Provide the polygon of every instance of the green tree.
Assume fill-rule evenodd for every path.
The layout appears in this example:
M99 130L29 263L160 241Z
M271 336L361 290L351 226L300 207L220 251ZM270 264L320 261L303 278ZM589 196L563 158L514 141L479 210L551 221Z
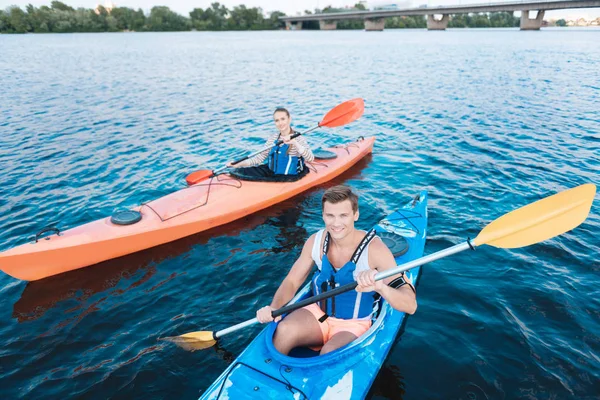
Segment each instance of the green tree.
M156 6L151 9L150 14L146 21L146 26L149 31L179 31L188 30L190 27L189 21L184 17L174 12L165 6Z
M263 29L264 23L264 18L262 14L262 10L259 8L247 8L244 4L239 6L235 6L230 13L228 21L228 27L233 30L256 30Z
M190 13L191 23L194 28L198 30L205 30L218 31L227 29L228 24L227 17L229 14L229 10L224 6L217 2L211 4L211 6L205 10L200 8L196 8Z
M95 9L98 11L93 11L90 13L91 21L91 31L96 32L102 32L108 30L107 18L109 15L108 11L102 6L100 5Z
M0 10L0 33L5 32L9 32L9 20L8 16L6 12L2 10Z
M31 32L32 28L28 19L28 15L19 7L13 6L8 9L8 23L14 33L24 33Z
M555 26L561 27L565 27L567 26L567 22L563 19L558 19L560 20L557 20L555 24L557 25Z
M489 14L489 19L491 27L512 27L519 26L519 18L516 18L512 12L495 12Z
M285 29L285 22L280 20L279 18L282 17L286 16L286 14L282 12L278 11L272 11L269 17L269 28L266 29Z
M27 18L33 32L37 32L41 33L44 32L48 32L47 27L42 28L43 20L38 10L33 5L29 4L26 7Z
M450 18L448 25L449 28L466 28L467 26L467 22L464 14L458 14L456 15L451 15Z
M138 31L142 30L145 24L145 17L141 9L135 10L130 8L122 7L117 7L111 10L110 15L115 18L117 26L117 30L123 30Z
M66 4L59 1L52 1L51 4L51 8L55 10L64 11L74 11L76 10L72 7L67 5Z
M60 13L63 20L68 20L72 21L72 28L74 32L94 32L101 31L101 27L96 15L94 11L90 9L79 8L73 13L68 14L64 12Z
M490 22L487 14L476 14L474 17L473 24L474 22L474 27L480 28L485 27L491 27Z

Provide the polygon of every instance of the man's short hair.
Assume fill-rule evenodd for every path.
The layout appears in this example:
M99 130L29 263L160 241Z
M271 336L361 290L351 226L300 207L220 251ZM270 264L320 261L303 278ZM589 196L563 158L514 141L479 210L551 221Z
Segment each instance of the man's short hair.
M339 185L330 188L325 191L322 198L322 210L326 201L327 202L334 204L347 200L351 201L353 212L358 212L358 197L352 190L349 186L343 185Z

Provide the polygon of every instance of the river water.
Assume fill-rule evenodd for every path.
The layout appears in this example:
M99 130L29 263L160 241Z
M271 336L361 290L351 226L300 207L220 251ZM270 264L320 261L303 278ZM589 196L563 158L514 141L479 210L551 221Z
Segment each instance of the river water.
M377 135L373 154L334 182L351 184L361 194L359 228L368 228L424 188L430 192L427 255L473 236L498 216L555 192L589 182L600 183L600 30L546 29L535 33L510 29L429 31L421 30L354 31L131 33L0 36L0 251L22 243L50 223L65 229L109 215L117 208L131 207L184 186L184 176L195 169L216 167L248 149L257 147L274 129L270 114L279 105L291 110L295 129L310 128L335 104L360 96L367 102L364 117L347 127L312 132L308 139L313 148L363 136ZM324 188L318 188L223 228L80 270L28 284L0 273L0 396L13 399L54 398L197 398L258 333L258 326L226 336L218 348L189 353L156 338L198 330L217 330L253 317L255 310L269 301L309 235L321 228L320 199ZM485 247L426 265L418 290L418 307L382 369L369 396L374 399L592 399L600 394L599 200L597 196L588 220L573 231L538 245L512 251Z

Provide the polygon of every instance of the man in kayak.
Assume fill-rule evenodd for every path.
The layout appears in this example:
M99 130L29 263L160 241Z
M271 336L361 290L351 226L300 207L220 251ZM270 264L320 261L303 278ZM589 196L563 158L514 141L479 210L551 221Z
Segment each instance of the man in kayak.
M286 108L277 108L273 114L275 124L279 132L269 137L266 143L272 147L248 159L234 165L228 162L228 166L236 169L231 171L230 174L243 180L284 182L295 181L306 175L310 171L304 163L314 161L314 156L304 136L299 136L292 139L291 136L296 133L291 127L291 116ZM279 145L274 145L279 140L284 141Z
M374 282L375 273L396 267L395 258L389 249L376 235L374 230L366 232L355 229L354 224L359 219L358 198L348 186L336 186L327 190L322 197L322 209L325 228L312 235L305 244L301 254L278 289L270 305L257 310L257 318L262 324L273 321L271 312L287 304L306 280L315 264L319 267L312 280L312 288L315 295L356 280L358 284L356 291L350 291L294 311L279 322L272 341L279 352L287 355L294 347L321 347L320 354L328 353L349 343L367 331L371 325L371 319L379 304L379 298L383 297L394 309L410 314L414 313L417 307L415 290L404 274Z

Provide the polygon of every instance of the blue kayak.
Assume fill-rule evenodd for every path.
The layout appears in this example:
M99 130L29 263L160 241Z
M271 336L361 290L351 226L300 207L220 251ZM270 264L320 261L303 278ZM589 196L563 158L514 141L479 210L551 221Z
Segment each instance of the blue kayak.
M342 348L321 356L316 352L306 348L295 348L289 356L281 354L274 348L272 340L277 323L269 323L240 355L202 395L201 399L240 399L251 398L274 399L363 399L367 394L395 341L406 318L406 314L395 310L384 300L370 329L360 337ZM423 254L426 237L427 217L427 193L423 191L402 208L387 217L375 226L379 236L394 253L397 264L401 264L420 258ZM295 302L312 295L310 285L306 285L291 302ZM406 273L416 287L420 274L420 267L416 267Z

